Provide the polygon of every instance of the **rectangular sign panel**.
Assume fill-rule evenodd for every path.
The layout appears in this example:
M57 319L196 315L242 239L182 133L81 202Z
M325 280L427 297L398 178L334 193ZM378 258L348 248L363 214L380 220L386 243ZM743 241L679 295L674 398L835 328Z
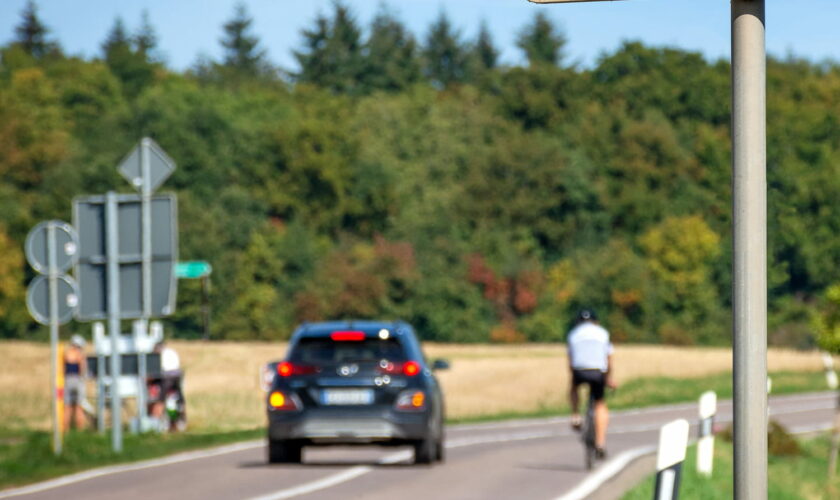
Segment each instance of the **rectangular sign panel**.
M79 233L79 257L75 272L79 284L80 298L77 319L84 321L107 319L107 278L105 196L93 196L74 200L74 224ZM177 261L177 205L175 195L155 195L151 199L151 305L152 317L168 316L175 311L176 288L175 265ZM117 202L118 225L120 318L125 319L137 319L143 316L142 240L141 199L139 195L119 195Z
M139 361L138 354L120 354L120 369L121 375L139 375ZM151 353L146 355L146 373L147 377L159 377L163 374L160 365L160 354L156 353ZM97 356L87 356L88 372L88 376L92 378L99 378L98 360ZM104 356L105 377L109 377L111 373L111 367L110 356Z

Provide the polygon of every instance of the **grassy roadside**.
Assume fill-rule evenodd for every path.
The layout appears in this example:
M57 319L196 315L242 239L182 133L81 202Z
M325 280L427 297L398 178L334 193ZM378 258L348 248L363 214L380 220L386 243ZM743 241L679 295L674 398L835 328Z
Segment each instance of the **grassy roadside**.
M785 457L770 456L768 467L768 498L772 500L791 500L796 499L819 500L837 498L837 493L840 489L840 479L835 479L833 486L833 494L829 492L826 476L829 447L829 440L825 435L817 438L800 442L802 452L801 456ZM711 479L700 477L696 472L696 447L689 448L683 470L680 493L681 498L712 500L722 500L731 499L733 488L732 459L733 453L732 444L719 439L715 442L715 458L714 473ZM652 474L623 496L621 500L648 500L653 497L654 478Z
M732 398L732 381L729 372L714 375L692 378L648 377L630 380L607 397L611 409L616 410L658 405L695 402L704 391L714 390L720 399ZM780 372L771 374L773 395L788 394L813 391L827 390L824 373L820 372ZM534 411L517 412L513 411L465 418L449 419L449 423L466 423L518 418L555 416L569 413L569 406L564 402L559 405L546 406ZM560 389L565 396L566 387Z
M92 432L72 432L65 436L63 454L57 458L51 451L51 433L43 431L0 431L0 488L35 482L97 467L156 458L180 452L260 438L264 435L264 429L214 433L188 433L167 435L153 434L139 435L125 434L124 439L124 452L118 455L111 451L110 433L103 435Z
M57 457L53 456L50 446L50 432L0 430L0 488L29 483L101 466L149 459L184 451L261 438L265 434L263 429L222 432L192 432L170 435L126 435L123 454L117 455L110 450L110 436L85 432L66 435L64 455ZM661 377L641 378L627 382L611 398L612 408L616 409L695 401L704 390L715 390L722 399L731 396L731 378L729 373L696 378L680 379ZM825 386L823 375L817 372L801 373L786 372L773 374L774 394L822 390ZM450 419L448 423L457 423L558 415L568 413L568 407L563 405L525 412L503 412L465 419Z

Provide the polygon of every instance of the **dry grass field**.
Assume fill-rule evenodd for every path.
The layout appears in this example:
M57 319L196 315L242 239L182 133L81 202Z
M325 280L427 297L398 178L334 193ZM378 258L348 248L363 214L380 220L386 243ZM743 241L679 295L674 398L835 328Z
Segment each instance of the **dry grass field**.
M464 345L426 344L425 348L428 358L447 358L452 368L439 374L447 399L447 413L450 418L472 417L508 412L527 412L560 405L568 385L566 353L564 345ZM263 403L259 380L260 367L268 361L283 358L286 345L277 343L173 342L173 347L179 352L185 372L185 386L191 428L195 430L226 430L258 427L264 424ZM25 342L0 342L0 359L6 360L0 368L0 428L49 428L49 349L48 345ZM717 374L730 371L731 355L729 349L626 345L616 347L615 372L619 384L641 377L658 376L686 378ZM817 371L823 369L819 353L771 348L768 360L770 371Z

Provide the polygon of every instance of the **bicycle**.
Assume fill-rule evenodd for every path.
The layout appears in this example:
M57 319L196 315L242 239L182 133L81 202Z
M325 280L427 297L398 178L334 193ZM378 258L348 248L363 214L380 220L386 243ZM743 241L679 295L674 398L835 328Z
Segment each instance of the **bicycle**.
M584 448L586 470L592 470L596 457L595 421L594 416L594 412L595 400L592 392L590 389L587 411L580 430L581 438Z

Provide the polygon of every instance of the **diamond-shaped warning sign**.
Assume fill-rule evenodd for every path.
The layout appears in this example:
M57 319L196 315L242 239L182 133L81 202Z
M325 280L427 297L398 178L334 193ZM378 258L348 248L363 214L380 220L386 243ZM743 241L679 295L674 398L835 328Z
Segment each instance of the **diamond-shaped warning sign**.
M118 167L120 174L141 192L153 193L171 174L175 168L175 163L151 138L144 138L125 158ZM148 163L148 171L147 178L144 178L144 162Z

